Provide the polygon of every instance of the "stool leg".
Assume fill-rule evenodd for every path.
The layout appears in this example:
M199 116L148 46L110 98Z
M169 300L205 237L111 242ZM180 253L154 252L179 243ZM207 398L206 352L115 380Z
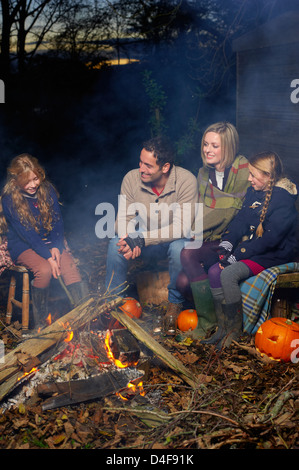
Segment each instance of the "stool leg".
M16 279L14 275L12 275L11 278L9 288L7 306L6 319L6 323L9 324L10 324L12 316L13 306L11 299L14 299L15 295L16 285Z
M27 273L23 273L23 279L22 300L22 329L24 330L28 330L29 326L29 296L30 298L29 291L29 274Z

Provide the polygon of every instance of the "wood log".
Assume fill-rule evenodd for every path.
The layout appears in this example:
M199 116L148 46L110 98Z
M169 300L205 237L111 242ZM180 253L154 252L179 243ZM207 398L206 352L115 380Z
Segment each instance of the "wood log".
M277 280L275 287L276 288L298 288L299 286L299 272L293 272L291 273L283 273L278 275Z
M169 367L173 370L187 383L193 388L196 388L198 384L193 374L177 359L168 351L161 345L149 334L133 319L132 319L124 313L113 310L109 313L115 318L122 324L140 341L144 344Z
M126 364L130 365L137 364L140 356L140 349L138 343L133 335L127 330L129 329L112 329L109 339L109 345L112 354L115 359L119 360L122 364Z
M46 399L41 407L43 411L56 408L63 406L72 405L97 399L102 398L110 394L118 392L127 387L127 386L131 379L129 371L130 370L122 369L106 373L86 379L67 382L63 382L42 384L37 387L37 392L39 396ZM140 372L140 379L142 378L142 374Z
M157 305L163 302L168 300L168 287L167 287L170 282L170 277L168 271L155 272L156 271L145 271L139 273L136 282L138 294L139 299L141 304L146 304L151 303Z
M37 358L43 353L55 345L63 341L67 337L69 330L75 331L105 312L121 304L124 300L118 296L116 299L101 305L98 299L90 298L72 310L49 326L45 328L36 336L24 341L12 351L4 356L4 363L0 370L0 401L17 385L20 379L24 374L24 365L33 358Z

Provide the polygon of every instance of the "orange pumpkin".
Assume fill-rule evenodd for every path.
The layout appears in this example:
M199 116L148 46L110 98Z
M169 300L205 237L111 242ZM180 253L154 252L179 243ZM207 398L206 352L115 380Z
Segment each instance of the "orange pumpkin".
M139 319L142 313L142 308L140 304L136 299L129 297L127 297L124 304L119 307L119 308L131 318L135 317Z
M186 309L188 310L183 310L179 315L177 320L177 324L178 328L182 331L194 330L196 328L198 321L197 313L196 310L192 309Z
M256 348L262 355L265 354L275 360L286 362L291 362L291 355L298 343L297 341L292 347L292 340L299 340L299 325L296 323L286 318L274 317L264 322L259 328L255 337L255 344Z

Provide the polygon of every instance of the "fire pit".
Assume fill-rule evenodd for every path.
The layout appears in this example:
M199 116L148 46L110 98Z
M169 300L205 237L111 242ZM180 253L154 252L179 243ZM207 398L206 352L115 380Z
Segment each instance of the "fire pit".
M68 405L99 399L113 393L119 394L129 387L131 393L142 393L142 386L144 378L144 371L140 369L139 364L142 353L136 340L127 329L116 329L118 330L94 331L82 331L77 335L69 334L64 344L60 346L59 351L45 362L37 365L20 377L18 385L13 394L4 405L5 409L25 401L35 394L42 400L42 411ZM144 366L145 359L144 355L141 362Z
M131 318L115 308L123 303L123 298L117 298L103 305L103 300L91 298L46 328L36 337L27 340L5 356L5 366L0 369L0 399L9 396L14 403L32 396L37 391L37 399L44 400L42 404L44 410L91 400L100 399L108 394L119 393L131 383L140 391L142 381L148 368L148 352L152 353L170 367L192 387L197 386L193 374L146 331L146 322ZM107 312L111 312L109 328L100 321ZM21 390L21 396L11 398L12 393Z

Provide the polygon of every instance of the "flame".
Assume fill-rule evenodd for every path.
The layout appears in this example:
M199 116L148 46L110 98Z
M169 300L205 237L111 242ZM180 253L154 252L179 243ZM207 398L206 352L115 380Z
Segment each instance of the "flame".
M128 367L128 365L126 362L125 364L120 361L117 359L115 359L111 350L109 342L111 335L112 334L108 331L105 338L105 344L108 358L112 360L117 367L122 368Z
M47 325L51 325L52 323L52 317L50 312L48 316L46 319L46 321Z
M143 382L141 381L136 385L131 382L130 381L127 385L127 389L131 389L135 394L138 390L141 396L145 396L145 392L143 388ZM120 392L117 392L116 395L120 397L122 400L127 401L128 401L128 398L124 397Z
M64 340L64 342L70 342L73 338L73 332L74 331L70 330L67 332L67 336Z
M131 388L133 392L137 392L138 388L141 396L145 396L145 392L143 388L143 382L141 381L136 385L130 382L128 383L127 388Z
M67 331L67 336L64 340L64 342L68 342L67 343L71 341L72 340L74 335L72 330L71 327L68 322L65 324L61 322L58 323L61 324Z
M22 376L17 379L19 381L21 380L28 375L29 375L38 370L36 367L33 367L29 372L25 372Z

